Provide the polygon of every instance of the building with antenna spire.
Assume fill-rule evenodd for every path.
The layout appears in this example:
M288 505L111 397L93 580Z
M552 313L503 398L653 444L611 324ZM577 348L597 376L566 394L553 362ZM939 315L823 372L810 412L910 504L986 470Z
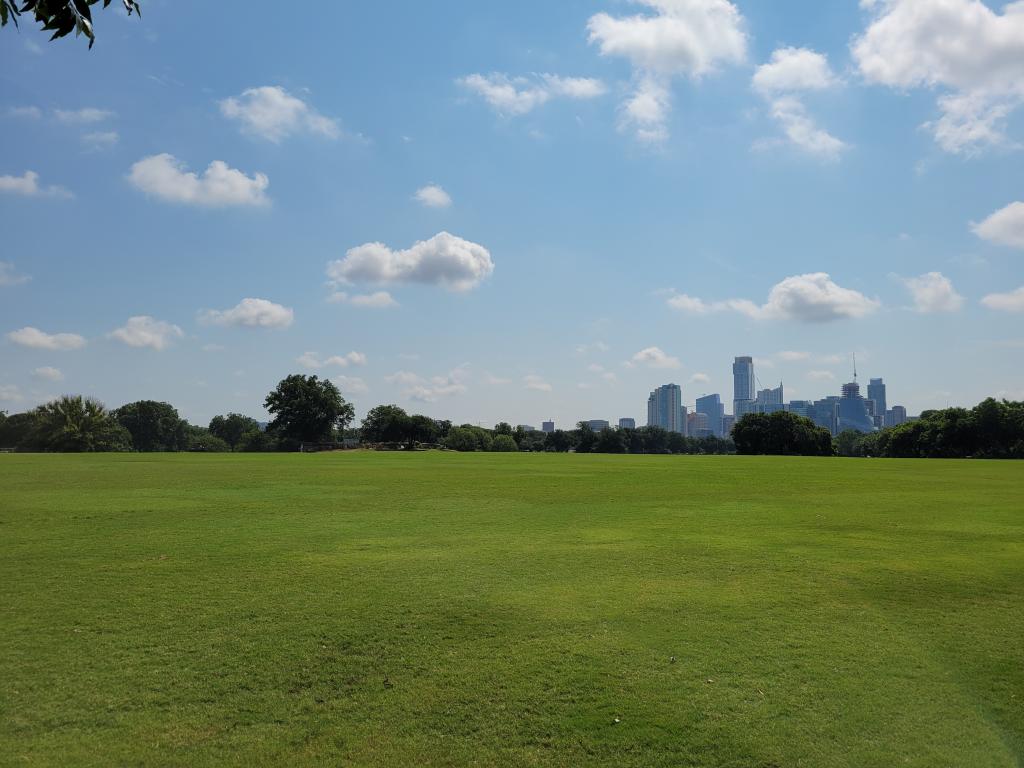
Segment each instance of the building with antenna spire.
M860 395L860 386L857 379L856 359L854 354L853 381L842 385L842 394L838 402L837 424L836 432L840 433L847 430L853 430L865 433L873 432L876 428L866 400Z

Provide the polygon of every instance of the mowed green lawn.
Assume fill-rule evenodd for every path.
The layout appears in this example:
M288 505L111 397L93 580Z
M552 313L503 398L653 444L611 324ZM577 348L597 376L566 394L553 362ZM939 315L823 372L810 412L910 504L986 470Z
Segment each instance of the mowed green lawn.
M1024 463L714 457L350 453L343 455L0 456L0 764L15 766L208 765L291 766L822 766L1020 766L1024 757Z

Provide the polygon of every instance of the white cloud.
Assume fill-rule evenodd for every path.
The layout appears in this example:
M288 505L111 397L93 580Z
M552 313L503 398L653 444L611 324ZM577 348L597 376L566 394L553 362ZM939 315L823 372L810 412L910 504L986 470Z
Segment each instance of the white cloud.
M81 137L82 143L90 149L97 151L110 148L116 145L119 141L119 134L115 131L107 131L103 132L93 132L85 134Z
M978 236L993 243L1018 248L1024 248L1024 202L1014 202L995 212L980 223L972 224L972 230Z
M575 350L577 354L584 355L592 353L604 353L609 351L610 347L603 341L598 341L588 344L581 344L576 346Z
M810 91L820 91L840 85L824 55L809 49L787 47L773 52L770 62L759 67L752 80L753 89L769 102L772 117L778 122L789 142L804 152L829 160L836 160L847 145L818 126L808 113L800 94ZM761 146L770 146L770 142Z
M294 135L304 133L318 135L333 139L341 136L341 130L336 121L322 115L306 102L278 86L263 86L244 90L240 96L228 98L220 102L220 108L223 115L240 123L243 131L275 143Z
M295 312L291 309L264 299L252 298L245 298L235 307L225 310L206 310L200 314L201 321L206 323L229 326L237 326L257 328L288 328L293 322Z
M582 100L599 97L607 91L606 86L599 80L588 78L570 78L546 73L529 78L523 77L512 77L502 73L492 73L488 75L474 74L456 80L459 85L480 96L499 114L514 116L524 115L555 98Z
M13 263L4 261L0 261L0 287L7 287L21 285L30 281L32 277L17 272Z
M650 347L642 350L634 355L630 362L626 365L633 366L642 365L650 368L659 369L680 369L682 365L679 359L666 353L658 347Z
M6 113L7 117L29 119L40 119L42 116L42 112L37 106L26 106L22 107L11 107L7 109Z
M982 304L991 309L1001 311L1017 313L1024 312L1024 286L1006 293L994 293L983 297Z
M525 389L533 391L548 392L554 391L552 385L550 384L540 376L533 374L531 374L524 377L523 382Z
M692 384L708 384L711 382L711 378L708 374L704 373L694 373L690 378L689 382Z
M347 303L360 308L383 309L399 306L398 302L393 298L389 292L384 291L380 291L369 294L359 295L349 295L348 293L340 291L335 291L329 296L328 301L332 303Z
M805 361L811 358L811 353L799 351L783 351L778 353L778 357L784 361L793 362Z
M404 396L412 400L422 402L433 402L443 397L447 397L463 393L467 390L464 380L467 374L466 366L462 365L451 371L446 376L435 376L428 379L414 373L406 371L400 371L385 378L390 383L402 385Z
M862 0L861 5L873 13L867 30L851 44L854 58L865 80L898 89L925 88L941 91L937 102L941 113L939 120L925 124L945 151L970 155L988 146L1007 143L1004 129L1008 116L1024 102L1024 2L1010 2L998 14L980 0Z
M745 299L733 299L711 302L681 294L669 298L667 303L674 309L693 314L705 314L713 312L734 311L756 320L785 319L811 323L863 317L877 310L880 305L878 301L867 297L855 290L844 288L833 282L827 273L810 273L786 278L771 289L766 304L760 305Z
M369 391L369 387L362 378L342 375L334 378L334 383L338 385L344 395L353 395L364 394Z
M87 344L85 338L77 334L65 333L49 334L31 326L7 333L7 338L20 346L36 349L52 351L66 351L80 349Z
M89 107L77 110L62 110L58 109L54 110L54 116L60 122L67 124L90 124L104 121L115 116L112 111Z
M502 386L511 383L510 379L497 376L488 372L484 374L484 380L488 385L495 386Z
M49 366L36 368L32 373L33 377L42 380L52 382L58 382L64 379L63 373L57 368Z
M16 385L0 385L0 402L13 403L21 403L25 399Z
M482 246L442 231L428 240L418 242L408 249L395 251L381 243L368 243L348 250L344 259L328 263L327 273L329 278L336 283L366 282L377 283L420 283L440 285L452 291L466 291L476 287L493 272L494 267L489 251Z
M807 373L807 378L818 381L831 381L836 379L835 374L826 370L812 370Z
M345 368L351 365L363 366L367 364L367 357L364 353L353 351L345 355L338 355L332 356L322 359L314 352L307 352L297 358L297 362L307 368L316 369L333 366Z
M659 143L668 137L667 121L671 106L669 86L672 76L682 76L696 79L714 71L722 64L737 64L745 61L747 40L743 18L736 6L726 0L635 0L653 12L617 17L602 12L591 17L587 24L589 42L599 45L601 55L626 58L634 68L635 90L622 107L622 125L634 129L637 139L647 143Z
M951 281L939 272L931 272L915 277L902 279L912 296L916 311L923 314L936 313L948 313L960 310L964 303L963 297L957 293Z
M212 161L201 177L187 170L186 166L170 154L164 153L147 157L135 163L132 167L128 179L132 185L147 194L168 202L211 207L234 206L262 206L270 202L265 193L269 183L268 176L257 172L251 177L219 160Z
M157 320L149 316L134 316L129 318L126 324L110 333L109 337L132 347L139 348L147 347L159 351L165 349L176 339L181 339L185 335L180 327L166 322Z
M449 208L452 204L452 200L449 194L439 185L431 184L417 190L414 197L418 202L427 207L436 208Z
M31 197L40 196L62 198L74 197L71 192L62 187L54 185L46 187L41 187L38 182L39 174L33 171L27 171L21 176L4 175L0 176L0 193L8 193Z

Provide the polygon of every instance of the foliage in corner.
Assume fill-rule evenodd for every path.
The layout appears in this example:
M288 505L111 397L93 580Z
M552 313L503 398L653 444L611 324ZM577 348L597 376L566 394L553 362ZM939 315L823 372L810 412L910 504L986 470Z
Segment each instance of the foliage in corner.
M16 0L0 0L0 26L6 25L10 19L18 26L18 16L31 12L44 31L52 31L51 40L63 37L75 30L76 36L85 35L89 40L89 49L95 41L90 6L101 2L105 9L113 0L25 0L19 9ZM134 13L141 16L141 10L137 0L121 0L128 14Z

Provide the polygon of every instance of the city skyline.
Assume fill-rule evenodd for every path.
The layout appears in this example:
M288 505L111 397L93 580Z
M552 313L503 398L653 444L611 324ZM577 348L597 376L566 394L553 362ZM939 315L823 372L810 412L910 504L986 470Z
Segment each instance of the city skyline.
M889 399L915 413L948 405L972 406L988 396L1024 399L1024 136L1018 115L1024 33L1015 14L980 0L902 0L842 4L797 0L782 7L746 0L524 3L494 7L466 2L323 7L316 26L291 15L274 21L185 0L147 3L141 20L111 6L96 21L103 27L91 51L71 38L52 42L34 26L8 27L0 55L0 221L6 234L0 262L0 409L15 412L68 392L94 396L113 407L145 397L170 402L195 424L232 410L266 421L262 399L288 373L315 374L334 380L361 416L381 402L461 423L566 424L593 418L644 420L642 396L664 382L677 381L690 411L700 394L717 393L732 410L731 350L747 350L765 390L784 380L786 401L838 396L854 352L864 373L890 382ZM222 29L252 42L224 60ZM933 35L918 36L907 22L910 5ZM708 22L729 32L719 40L699 33Z

